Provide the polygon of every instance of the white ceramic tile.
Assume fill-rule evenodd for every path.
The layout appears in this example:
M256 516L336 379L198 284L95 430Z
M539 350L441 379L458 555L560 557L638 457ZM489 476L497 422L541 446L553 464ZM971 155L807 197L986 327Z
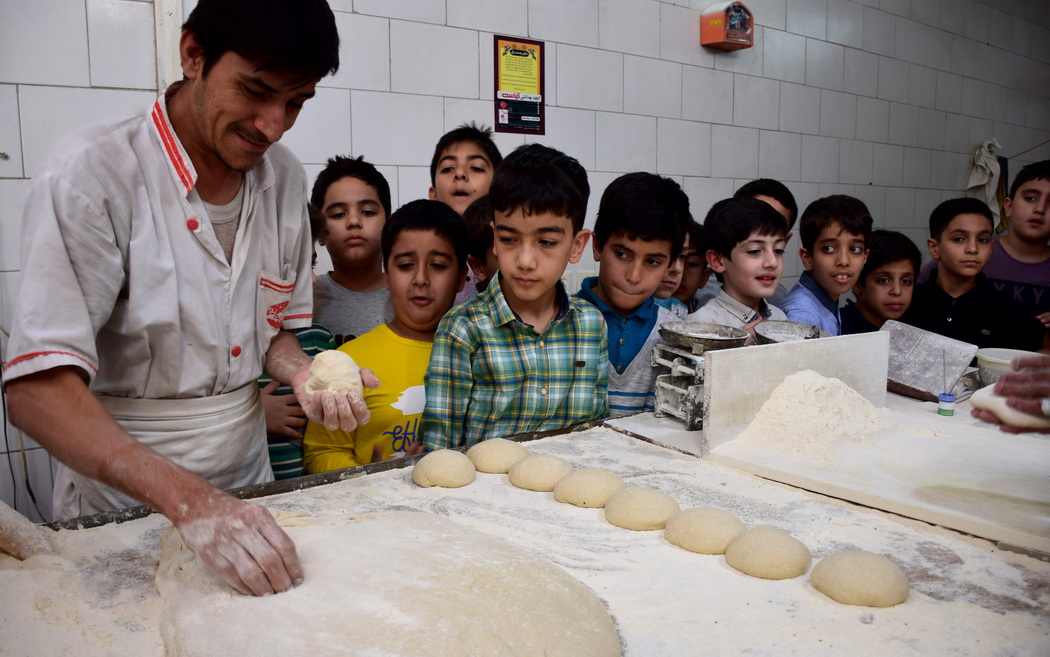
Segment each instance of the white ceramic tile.
M969 152L973 150L970 140L970 122L975 119L952 113L947 113L946 118L945 143L945 150L958 153L961 152Z
M878 82L878 97L882 99L904 103L909 101L909 77L911 64L888 57L879 57Z
M429 164L436 142L444 132L442 99L438 97L406 95L364 91L351 91L352 137L351 143L355 152L366 155L371 162L377 164L407 166ZM397 126L396 130L377 129L377 126Z
M596 156L595 169L612 172L655 171L657 163L656 119L652 117L602 112L597 112L596 117Z
M962 196L965 191L971 159L967 154L933 151L931 162L931 187L956 192L958 196Z
M733 119L733 99L734 75L730 73L686 65L683 69L683 84L682 115L684 119L714 123L732 124Z
M896 58L910 63L921 64L925 62L926 35L929 28L921 23L898 16L895 21L896 38Z
M756 178L758 169L758 153L759 131L755 129L714 125L712 129L712 152L711 175L718 177Z
M746 4L753 14L756 24L779 30L786 30L786 12L787 0L750 0ZM695 9L703 9L712 4L704 0L699 0L690 4Z
M690 200L691 213L696 221L702 224L707 213L716 202L732 196L735 190L733 180L728 178L692 177L686 177L682 186Z
M991 8L984 4L971 1L966 4L965 9L965 36L973 39L979 42L988 42L990 35L989 25L991 20Z
M814 86L839 91L843 90L844 46L807 38L805 62L806 75L805 80L807 86Z
M337 12L335 16L337 28L340 36L340 67L335 75L324 79L319 83L323 86L379 91L390 90L390 20L366 15Z
M710 175L711 165L711 126L705 123L667 119L659 119L657 127L657 172L663 175L706 176Z
M734 125L777 130L779 121L778 111L779 105L779 83L774 80L741 75L737 75L734 84Z
M931 151L926 149L905 147L902 174L904 186L912 186L918 188L923 188L929 186L931 174ZM926 210L927 216L932 207Z
M962 82L963 78L954 74L941 71L937 73L936 96L936 109L952 112L960 112L963 110L962 105Z
M392 21L390 26L391 76L391 90L399 92L474 98L479 98L479 81L477 75L479 68L477 35L474 31L402 21ZM430 44L435 50L433 56L420 56L420 44ZM464 71L463 75L450 75L450 71Z
M445 12L446 4L445 0L398 0L394 2L387 0L354 0L353 8L356 13L410 20L426 23L432 23L441 24L445 22Z
M886 206L887 188L876 185L855 185L853 195L864 203L873 219L873 228L881 228L885 227Z
M849 0L828 0L827 17L827 40L842 45L860 48L862 44L863 6Z
M629 55L625 55L623 64L624 84L624 111L629 113L671 118L680 118L682 103L682 64Z
M979 145L993 137L993 123L989 120L977 118L968 118L970 152L974 152ZM1031 156L1031 152L1025 156ZM1045 159L1036 157L1036 159Z
M24 176L21 137L19 127L19 116L17 96L17 87L13 85L0 85L0 152L7 156L0 156L0 178L14 178Z
M858 3L867 7L879 8L880 4L880 0L857 0Z
M400 192L398 167L388 166L380 166L375 168L385 179L390 189L391 197L391 205L394 210L405 204L401 200ZM328 249L323 249L326 254Z
M759 165L758 176L762 178L771 178L782 181L798 181L801 176L801 148L802 136L798 134L764 130L760 132L759 147Z
M911 64L909 68L909 100L912 105L929 108L935 107L937 97L937 71L923 66Z
M765 29L765 35L763 69L763 77L797 83L805 83L805 67L800 65L806 59L806 47L807 39L798 35L771 29Z
M936 8L938 20L930 25L944 30L953 34L965 34L966 30L967 11L966 6L975 0L940 0L939 3L934 0L930 3L938 6ZM918 6L926 3L917 3ZM913 16L915 12L913 9Z
M598 20L599 30L599 48L649 57L660 57L660 3L653 0L599 0Z
M859 97L857 101L857 115L856 138L862 140L877 142L884 142L888 140L889 116L890 102L878 99Z
M825 183L834 183L839 181L839 140L834 138L803 135L801 147L801 180L806 182Z
M344 12L348 13L353 12L353 0L328 0L328 3L333 12ZM184 6L190 2L195 2L195 0L184 0Z
M338 154L343 155L351 153L351 132L350 91L342 89L317 88L315 97L308 101L292 129L285 134L281 141L293 151L303 163L324 164L329 157Z
M896 16L870 7L864 7L863 14L862 45L864 50L891 57L895 54L896 42L895 38Z
M557 54L559 66L557 84L558 102L560 106L607 111L621 111L623 106L623 54L596 49L559 45Z
M950 69L952 73L963 76L972 77L976 74L977 60L977 48L978 44L974 41L965 37L957 35L952 35L951 56Z
M920 147L938 150L943 149L946 120L944 111L920 108L918 126L919 134L915 144Z
M904 147L884 144L873 144L873 157L872 180L873 184L898 187L903 184L902 172Z
M844 66L844 85L843 90L849 93L873 97L878 95L879 67L879 62L881 58L877 55L861 50L846 47Z
M47 522L53 519L51 493L53 489L52 461L48 453L43 448L35 448L26 450L26 464L28 471L28 479L36 500L35 506L29 498L28 492L24 490L16 493L17 510L35 522ZM21 472L20 462L15 467L16 474Z
M827 30L827 24L828 4L827 0L792 0L787 4L786 19L786 31L793 33L822 40L826 38Z
M450 26L487 31L508 35L523 35L528 33L528 5L522 2L496 3L485 0L446 0L447 24Z
M839 178L840 182L861 185L868 185L872 183L873 163L873 144L869 142L859 141L843 138L840 142L839 169L840 167Z
M851 184L841 183L820 183L818 186L818 193L821 198L833 195L841 195L856 196L856 186Z
M721 70L749 75L762 76L763 55L765 40L765 28L756 25L754 32L754 45L750 48L733 51L727 51L715 50L715 68Z
M937 0L927 0L913 3L910 18L915 21L928 25L934 26L939 25L942 15L940 9L940 2Z
M585 220L585 228L593 229L600 199L605 190L611 182L622 175L621 173L601 172L588 172L588 180L591 190ZM589 262L592 265L589 269L596 272L598 268L592 257ZM580 264L584 263L587 258L583 258ZM584 253L590 252L589 246ZM590 257L589 254L585 257Z
M900 16L907 17L911 16L911 9L913 4L913 0L880 0L879 5L880 9ZM927 0L917 0L917 2L922 2Z
M890 107L888 142L892 144L911 146L915 145L918 135L918 118L919 108L913 106L900 103L891 102Z
M530 136L526 141L541 143L558 149L574 157L589 171L593 171L595 167L596 124L595 111L560 108L548 108L546 134L542 136Z
M926 39L924 64L938 70L947 70L951 68L952 47L953 35L946 31L934 28L926 27Z
M1029 101L1026 105L1026 114L1025 125L1030 128L1037 129L1042 129L1050 124L1050 99L1039 97L1029 94Z
M87 15L91 81L92 86L147 89L156 89L153 9L151 4L124 0L94 0L87 4Z
M998 72L998 50L986 44L981 43L977 43L976 47L975 64L975 78L988 82L995 82Z
M413 200L427 198L428 190L431 184L428 166L402 166L397 168L398 206L403 205Z
M915 220L915 190L907 187L887 189L885 222L888 227L899 230L900 228L913 225ZM925 246L920 250L925 251Z
M990 117L990 103L987 95L989 86L982 81L977 80L970 78L964 78L962 86L961 108L963 113L968 115L986 119Z
M76 128L92 123L138 112L145 112L156 98L156 93L148 91L126 91L57 87L20 86L19 91L19 113L21 120L24 165L27 176L35 173L45 153L54 140ZM77 108L74 113L69 108Z
M1026 106L1029 95L1023 92L1015 90L1010 90L1007 92L1005 122L1019 126L1025 124L1027 115Z
M1027 70L1025 59L1008 52L1001 50L998 53L998 63L996 81L999 84L1008 88L1016 89L1021 87L1021 70Z
M820 109L820 89L787 83L780 83L780 130L803 133L814 134L819 133Z
M22 219L25 196L28 191L29 183L28 179L0 179L0 271L8 272L20 270L21 247L20 249ZM12 317L5 315L4 319L0 321L0 325L10 327ZM9 309L13 311L13 298Z
M675 61L710 68L714 67L714 53L700 45L699 31L700 11L664 4L661 7L661 59Z
M55 85L85 86L90 85L86 11L83 0L54 0L50 2L8 1L0 3L0 78L3 82Z
M820 127L820 134L823 136L840 137L852 139L856 134L857 106L857 97L853 95L824 90L821 94Z
M575 0L569 3L562 0L528 0L529 36L534 39L549 41L580 46L596 47L598 43L598 0Z

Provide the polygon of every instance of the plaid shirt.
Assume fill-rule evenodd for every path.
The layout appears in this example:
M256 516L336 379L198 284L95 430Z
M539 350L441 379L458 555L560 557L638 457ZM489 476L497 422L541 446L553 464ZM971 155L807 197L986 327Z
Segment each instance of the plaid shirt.
M597 419L607 414L608 361L606 328L601 314L586 301L568 297L559 282L558 295L561 311L542 334L518 319L505 300L498 278L483 292L451 310L438 327L425 380L426 406L423 417L423 440L428 450L470 445L486 439L561 428L577 423Z

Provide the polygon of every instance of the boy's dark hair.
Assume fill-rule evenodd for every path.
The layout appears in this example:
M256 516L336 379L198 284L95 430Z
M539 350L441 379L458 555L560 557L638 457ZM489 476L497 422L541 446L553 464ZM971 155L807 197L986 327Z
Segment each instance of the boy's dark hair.
M405 204L390 216L384 225L381 238L381 248L384 265L388 263L394 243L401 233L407 231L432 231L452 244L458 267L461 271L467 267L467 239L465 227L462 218L446 204L438 201L419 199Z
M871 237L873 220L866 205L857 198L846 195L832 195L814 201L807 206L800 219L800 234L801 246L811 252L821 231L837 222L845 232L863 237L866 247Z
M485 125L479 126L475 122L465 123L443 135L437 143L430 165L430 174L431 184L435 184L438 164L445 151L454 145L465 142L470 142L477 146L486 154L494 169L499 166L503 159L502 155L492 138L493 131Z
M473 201L466 209L462 217L467 232L468 254L482 262L486 262L487 254L492 250L494 239L491 223L494 219L494 213L488 195L484 195Z
M706 251L710 248L706 239L703 226L691 218L686 229L689 239L690 249L695 249L704 260L706 267Z
M691 218L688 198L679 185L671 179L644 172L636 172L623 175L613 181L605 190L601 198L594 229L595 244L600 250L614 235L623 234L647 241L668 239L671 243L671 259L677 258L683 246L686 228Z
M913 275L918 275L921 265L921 253L913 241L900 232L880 229L872 232L871 238L868 243L869 253L859 278L861 283L865 285L868 275L888 263L900 260L908 260L913 266Z
M956 217L962 214L978 214L986 217L993 226L995 221L991 211L984 202L974 198L965 197L946 200L938 205L931 214L929 222L930 238L939 241L949 223Z
M205 58L203 72L205 76L225 52L232 52L257 65L257 70L287 72L300 76L304 80L318 80L337 71L339 64L339 39L333 13L325 0L200 0L181 29L192 33Z
M766 196L774 199L790 211L791 216L788 222L789 230L793 227L798 216L798 209L796 201L788 187L779 181L767 178L760 178L749 182L740 187L733 195L737 198L748 197L753 198L759 195Z
M769 204L748 196L725 199L716 202L706 215L703 226L703 238L706 243L706 250L714 251L726 259L730 261L733 249L754 234L785 239L789 231L783 217ZM723 282L723 273L715 272L717 281Z
M490 186L489 197L494 212L509 213L520 209L527 215L549 213L571 219L574 234L583 229L590 189L585 170L576 159L556 149L536 143L520 146L507 156L496 170Z
M1033 163L1027 165L1020 170L1016 176L1009 190L1009 197L1013 199L1022 185L1033 180L1050 180L1050 160L1045 160Z
M311 235L311 239L315 241L324 236L326 232L324 216L320 209L312 203L307 204L309 222Z
M364 160L362 155L355 158L343 156L334 156L328 160L324 169L318 174L311 192L310 202L323 211L324 198L328 188L337 181L345 177L352 177L360 180L374 189L388 219L391 215L391 197L389 185L384 176L370 163Z

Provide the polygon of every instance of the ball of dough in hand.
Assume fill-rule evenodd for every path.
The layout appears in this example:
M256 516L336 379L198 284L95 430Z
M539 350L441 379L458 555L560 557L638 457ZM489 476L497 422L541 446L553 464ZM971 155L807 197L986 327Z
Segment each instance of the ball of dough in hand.
M549 492L553 490L558 482L572 471L572 467L565 461L558 457L550 455L529 455L516 462L509 470L509 479L514 486L525 489L542 492Z
M608 500L625 487L625 482L617 475L601 468L589 468L570 473L558 482L553 491L555 500L581 507L592 508L599 508L604 507Z
M475 467L479 472L500 474L507 473L514 464L528 455L528 451L520 443L502 438L494 438L477 443L469 448L465 454L473 461Z
M412 471L412 481L422 487L433 487L456 488L470 484L475 480L476 472L472 461L463 452L447 449L442 449L428 453L415 464Z
M727 564L739 571L752 576L767 579L786 579L796 577L805 573L811 563L811 553L805 545L787 533L768 526L760 526L745 531L738 536L728 545L725 555Z
M1029 414L1006 404L1006 397L994 393L994 386L988 386L978 390L971 395L970 402L974 408L987 410L995 414L1002 423L1022 429L1045 429L1050 428L1050 418Z
M612 524L622 528L642 531L662 529L670 518L680 510L677 502L671 497L652 488L638 487L630 487L622 490L610 498L605 505L605 517Z
M360 397L363 389L360 376L360 368L349 354L337 349L320 352L314 359L310 367L310 375L306 383L305 388L308 394L312 395L316 392L330 392L341 394L352 392Z
M814 567L810 577L811 584L818 590L834 600L843 604L876 607L888 607L905 602L908 598L909 588L907 577L899 566L884 556L864 551L847 551L828 555Z
M705 554L724 554L731 541L746 530L746 525L735 516L719 509L709 508L694 508L681 511L670 518L665 528L665 538L671 543L690 551Z

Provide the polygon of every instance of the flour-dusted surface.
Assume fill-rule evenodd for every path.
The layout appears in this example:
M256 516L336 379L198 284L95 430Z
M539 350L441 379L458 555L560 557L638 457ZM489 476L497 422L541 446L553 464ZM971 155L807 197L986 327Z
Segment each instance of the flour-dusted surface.
M525 444L531 453L558 455L576 468L601 467L619 475L631 486L650 486L673 497L683 509L708 505L734 514L750 527L766 524L787 531L807 545L816 559L847 549L862 549L889 556L906 571L912 590L907 603L881 610L838 604L811 588L807 576L777 582L752 578L731 569L720 555L700 555L668 544L661 531L637 532L616 528L603 519L602 511L557 503L552 496L510 486L506 475L480 474L472 484L456 489L418 488L406 468L266 499L268 507L319 514L359 514L391 509L417 510L440 515L520 547L565 569L601 598L615 620L628 656L731 655L931 655L1044 655L1050 653L1050 564L995 549L990 543L863 508L836 503L720 465L654 446L608 429L597 429ZM153 517L116 526L58 534L56 542L67 565L60 575L50 563L38 565L39 573L55 573L38 586L19 574L25 565L0 557L0 654L163 655L158 627L161 606L153 585L164 518ZM83 637L75 650L62 650L57 643L74 634ZM92 628L70 629L70 621L85 618ZM331 592L334 605L345 592Z

